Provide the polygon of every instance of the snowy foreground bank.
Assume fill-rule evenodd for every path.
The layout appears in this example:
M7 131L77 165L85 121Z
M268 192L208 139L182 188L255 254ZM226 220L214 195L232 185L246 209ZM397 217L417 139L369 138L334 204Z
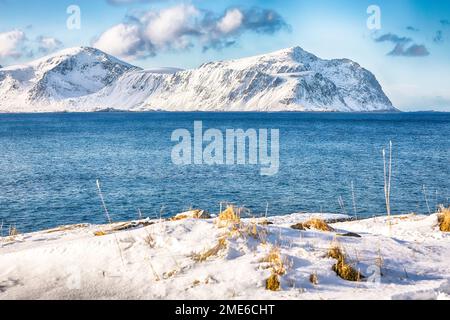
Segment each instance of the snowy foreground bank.
M199 219L199 212L191 212L171 221L146 220L135 222L100 226L90 225L78 225L16 236L0 238L0 299L393 299L447 299L450 294L450 234L439 231L437 216L412 215L392 217L390 229L386 217L357 221L331 222L346 216L298 214L261 219L221 219L217 218ZM329 254L331 248L340 248L347 264L360 273L359 281L346 281L335 273L337 260ZM321 231L307 225L292 229L293 225L309 220L311 216L319 217L330 222L331 231ZM267 285L276 291L267 290Z

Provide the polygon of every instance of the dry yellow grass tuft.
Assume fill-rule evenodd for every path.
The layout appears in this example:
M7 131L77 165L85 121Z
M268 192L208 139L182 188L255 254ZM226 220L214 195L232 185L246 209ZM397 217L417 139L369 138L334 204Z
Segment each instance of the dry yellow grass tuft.
M310 275L309 280L313 285L318 285L319 282L318 279L317 273L314 273Z
M228 206L227 209L221 212L218 217L219 220L223 221L240 222L240 218L238 213L235 211L237 211L235 207L233 206Z
M350 281L358 282L361 281L362 276L360 272L356 270L344 260L338 260L338 261L333 267L333 271L335 271L338 276L345 280Z
M259 236L258 229L256 223L251 225L253 226L250 228L249 235L250 235L255 238L258 238Z
M438 213L438 221L440 229L443 232L450 232L450 208L446 208L442 206L441 206Z
M278 274L272 273L270 277L266 280L266 290L275 291L280 291L281 289L281 285Z
M271 269L271 275L266 281L266 289L272 291L280 291L281 289L280 276L286 275L286 268L283 261L280 251L279 247L272 247L267 256L263 258L260 262L269 264L265 267Z
M269 251L268 255L261 260L262 263L268 263L270 268L272 269L272 273L273 273L280 276L285 274L286 273L286 269L284 265L284 263L281 256L280 249L276 247L274 247Z
M226 249L227 245L227 240L225 237L219 239L217 245L216 245L212 248L202 253L198 254L194 254L192 255L192 259L197 262L202 262L206 261L209 257L217 256L220 251Z
M8 233L10 237L14 237L18 235L19 235L19 233L18 229L14 226L10 226L9 231Z
M324 220L316 218L309 220L305 222L299 223L295 225L291 226L291 228L298 230L316 229L317 230L328 232L333 232L334 230L332 227L327 224Z
M345 256L340 247L336 246L332 246L329 250L327 254L327 257L330 258L337 260L340 260L345 258Z
M338 276L345 280L359 282L363 277L361 273L353 268L349 263L347 263L345 254L340 247L336 246L332 246L327 253L327 257L337 260L337 263L333 265L333 271L335 271Z
M187 212L181 213L169 219L169 221L176 221L188 219L208 219L212 217L205 211L203 210L192 210Z
M219 227L226 227L231 225L235 225L240 223L240 214L239 214L234 206L228 206L226 210L222 211L219 215L217 219L217 224L218 222Z

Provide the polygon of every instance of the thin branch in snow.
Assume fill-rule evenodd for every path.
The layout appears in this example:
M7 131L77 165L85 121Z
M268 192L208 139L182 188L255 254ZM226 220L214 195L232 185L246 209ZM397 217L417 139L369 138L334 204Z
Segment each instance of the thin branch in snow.
M108 220L110 227L112 224L112 220L106 205L102 192L99 179L97 179L96 182L97 187L99 196L101 200L103 208L104 208ZM123 265L125 265L123 257L122 249L121 249L119 241L118 241L116 233L113 232L119 251L121 260Z
M429 214L431 214L431 210L429 204L427 195L425 185L423 185L422 189L424 196L427 208Z
M352 195L353 209L356 220L358 220L357 209L356 205L356 201L354 187L354 183L355 182L351 181L351 189Z

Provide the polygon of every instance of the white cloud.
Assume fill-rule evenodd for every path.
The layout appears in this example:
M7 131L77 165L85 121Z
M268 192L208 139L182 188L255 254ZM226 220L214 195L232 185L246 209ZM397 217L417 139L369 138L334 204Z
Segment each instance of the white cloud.
M92 45L117 57L135 59L153 56L162 51L182 51L193 47L196 43L201 45L205 51L210 48L218 50L235 44L240 36L246 32L253 32L261 34L272 34L284 28L289 29L288 25L276 11L254 7L246 10L232 7L220 15L210 11L199 9L190 4L180 4L158 10L149 10L136 15L129 16L126 22L114 26L102 33Z
M38 46L39 53L40 52L46 54L53 52L61 48L62 46L62 42L55 38L51 37L40 36L36 39Z
M20 30L13 30L1 33L0 34L0 58L19 58L22 56L23 46L26 40L26 36L24 32Z
M135 25L125 24L121 23L111 28L106 31L92 44L97 48L118 57L130 59L138 58L144 54L142 45L143 43L139 27Z
M238 9L232 9L227 11L224 17L218 22L217 26L220 32L224 33L225 34L231 33L239 29L241 26L243 22L244 18L244 14Z
M150 12L142 18L145 24L146 22L145 33L146 39L159 48L168 48L173 47L176 49L185 49L191 44L187 38L190 34L196 32L195 17L199 15L199 11L192 5L187 5L183 4L161 10L160 12Z
M39 54L48 54L62 48L63 44L62 42L55 38L46 36L39 36L34 40L29 39L24 31L18 29L14 29L6 32L0 33L0 59L8 61L9 60L16 60L22 58L32 58Z

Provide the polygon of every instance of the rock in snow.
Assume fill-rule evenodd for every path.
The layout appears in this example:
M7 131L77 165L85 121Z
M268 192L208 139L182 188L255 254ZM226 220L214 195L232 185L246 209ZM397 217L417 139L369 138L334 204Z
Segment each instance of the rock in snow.
M97 49L84 47L65 50L24 65L0 68L0 112L18 112L95 111L107 109L138 111L164 110L169 111L340 111L344 112L389 111L396 111L373 74L356 63L348 59L324 60L298 47L291 48L264 55L230 61L212 62L204 64L197 69L183 70L172 68L161 68L150 70L144 70L121 61Z

